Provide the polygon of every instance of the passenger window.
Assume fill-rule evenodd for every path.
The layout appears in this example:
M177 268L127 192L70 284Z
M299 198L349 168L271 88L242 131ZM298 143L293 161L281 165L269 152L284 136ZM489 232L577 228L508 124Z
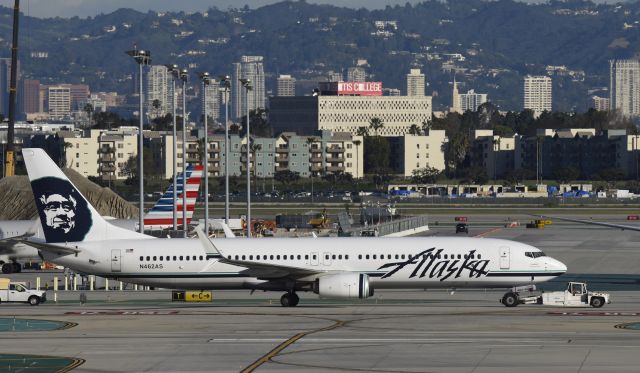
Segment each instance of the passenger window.
M405 257L405 254L402 254L401 256L401 260L402 258L404 261Z
M186 261L189 261L189 258L191 257L187 256L185 257Z
M399 259L399 255L397 253L395 256L395 259Z
M390 254L389 253L387 257L389 258L387 259L392 259L392 255Z
M341 260L342 260L342 255L338 255L338 259Z
M276 258L278 260L280 260L280 255L277 255Z
M312 258L314 259L312 260L314 260L318 259L317 258L316 254L315 256L314 254Z
M182 261L183 260L183 256L179 256L179 260Z
M362 259L362 255L360 253L358 256L358 259L362 260L360 259Z
M163 261L163 258L165 257L161 256L159 258L160 261Z
M336 255L334 253L332 256L333 261L334 260L336 259Z
M329 260L329 255L325 255L325 259L328 260Z
M457 257L459 259L461 259L461 254L458 254Z
M143 261L144 257L142 256L140 256L140 261Z
M155 256L153 256L153 261L157 261L157 257Z
M377 255L375 254L373 254L373 258L374 260L377 259Z
M251 260L253 260L253 255L250 255L249 258Z
M297 258L299 260L301 260L301 255L298 255Z
M308 260L309 259L309 255L305 255L305 260Z
M197 256L194 255L192 258L193 261L196 261L197 260Z
M147 256L146 259L146 261L150 261L150 256Z
M274 255L270 255L270 260L273 260L274 259Z
M203 256L199 256L199 260L202 260L200 261L204 260L204 257Z
M481 259L481 255L479 253L477 257L479 259Z
M173 256L173 261L176 261L177 260L177 256Z
M370 256L368 253L366 256L367 261L369 258L370 260Z
M246 260L246 256L244 255L243 254L241 258L243 259L241 260Z
M448 259L448 254L444 254L444 259Z
M349 258L349 256L347 255L345 255L345 259L348 260Z

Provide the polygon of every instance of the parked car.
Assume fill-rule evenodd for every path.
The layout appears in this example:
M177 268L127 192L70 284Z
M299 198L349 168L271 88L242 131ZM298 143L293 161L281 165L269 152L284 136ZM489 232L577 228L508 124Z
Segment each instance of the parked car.
M460 233L464 233L468 234L469 233L469 229L467 224L465 223L458 223L456 226L456 234Z

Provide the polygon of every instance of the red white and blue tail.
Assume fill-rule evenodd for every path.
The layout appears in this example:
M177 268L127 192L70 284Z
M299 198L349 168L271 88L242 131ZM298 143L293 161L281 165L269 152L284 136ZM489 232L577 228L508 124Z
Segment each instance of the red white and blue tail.
M162 229L173 228L173 212L174 202L176 205L178 227L183 225L183 190L182 173L177 178L177 200L173 202L173 185L170 185L168 189L152 208L144 215L144 225L146 230ZM201 181L203 174L203 165L189 165L186 170L187 224L190 224L193 215Z

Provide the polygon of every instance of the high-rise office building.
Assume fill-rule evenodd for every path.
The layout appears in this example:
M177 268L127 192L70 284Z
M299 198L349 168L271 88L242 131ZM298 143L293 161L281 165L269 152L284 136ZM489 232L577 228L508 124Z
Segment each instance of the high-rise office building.
M349 67L347 71L347 81L350 82L365 82L366 80L366 72L364 68L365 67L358 66L354 67Z
M231 94L231 105L232 103L231 115L236 121L246 115L247 111L247 104L249 110L254 110L258 108L265 108L265 79L263 61L263 56L242 56L241 61L233 64L233 70ZM247 92L238 79L248 79L251 83L251 90Z
M204 111L206 107L207 113L207 117L214 122L219 122L220 116L220 108L221 98L220 85L219 81L215 79L211 79L210 84L205 86L206 92L206 101L205 99L205 95L202 95L201 99L202 109L202 115L204 115Z
M332 82L338 82L343 80L343 76L342 72L338 72L330 71L327 74L327 81Z
M420 69L410 69L410 73L407 76L407 96L425 96L425 75L421 73Z
M166 115L168 113L172 113L172 107L173 103L172 96L171 76L166 66L160 65L152 65L147 74L147 90L145 98L146 100L146 110L150 117L153 118Z
M610 60L610 108L616 110L626 116L640 116L640 60Z
M61 119L66 118L70 116L71 108L71 93L69 85L60 85L56 86L48 86L48 109L50 118L57 119Z
M552 110L552 79L547 76L534 76L528 75L524 78L523 91L523 108L532 110L534 112L534 116L537 117L543 112Z
M84 105L87 103L90 96L89 86L85 84L64 84L61 86L68 86L70 91L71 101L71 110L83 110Z
M470 90L466 93L458 95L460 103L459 105L462 112L471 111L477 111L479 106L487 102L487 94L483 94L477 93L476 94L474 90Z
M26 114L42 112L44 108L39 104L41 103L40 96L40 80L23 79L22 90L20 91L22 106L22 112Z
M280 75L277 79L277 96L285 97L290 96L295 96L296 83L296 79L290 75Z

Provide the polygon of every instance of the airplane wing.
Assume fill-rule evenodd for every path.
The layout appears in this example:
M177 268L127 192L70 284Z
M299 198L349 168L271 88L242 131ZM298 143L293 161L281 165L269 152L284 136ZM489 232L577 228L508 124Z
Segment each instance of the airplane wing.
M81 251L77 248L66 246L30 240L23 236L20 238L16 237L7 240L15 239L15 241L27 245L34 247L39 250L50 252L60 256L77 254Z
M535 217L553 219L571 222L593 225L619 229L623 230L627 230L640 231L640 226L634 226L618 224L613 223L601 222L590 220L586 220L567 218L554 216L540 215L531 215Z
M300 278L310 276L321 275L327 273L324 271L312 270L296 267L242 260L234 260L225 254L209 239L200 226L195 228L198 236L207 254L220 255L220 262L247 268L242 273L261 279L270 280L282 278Z

